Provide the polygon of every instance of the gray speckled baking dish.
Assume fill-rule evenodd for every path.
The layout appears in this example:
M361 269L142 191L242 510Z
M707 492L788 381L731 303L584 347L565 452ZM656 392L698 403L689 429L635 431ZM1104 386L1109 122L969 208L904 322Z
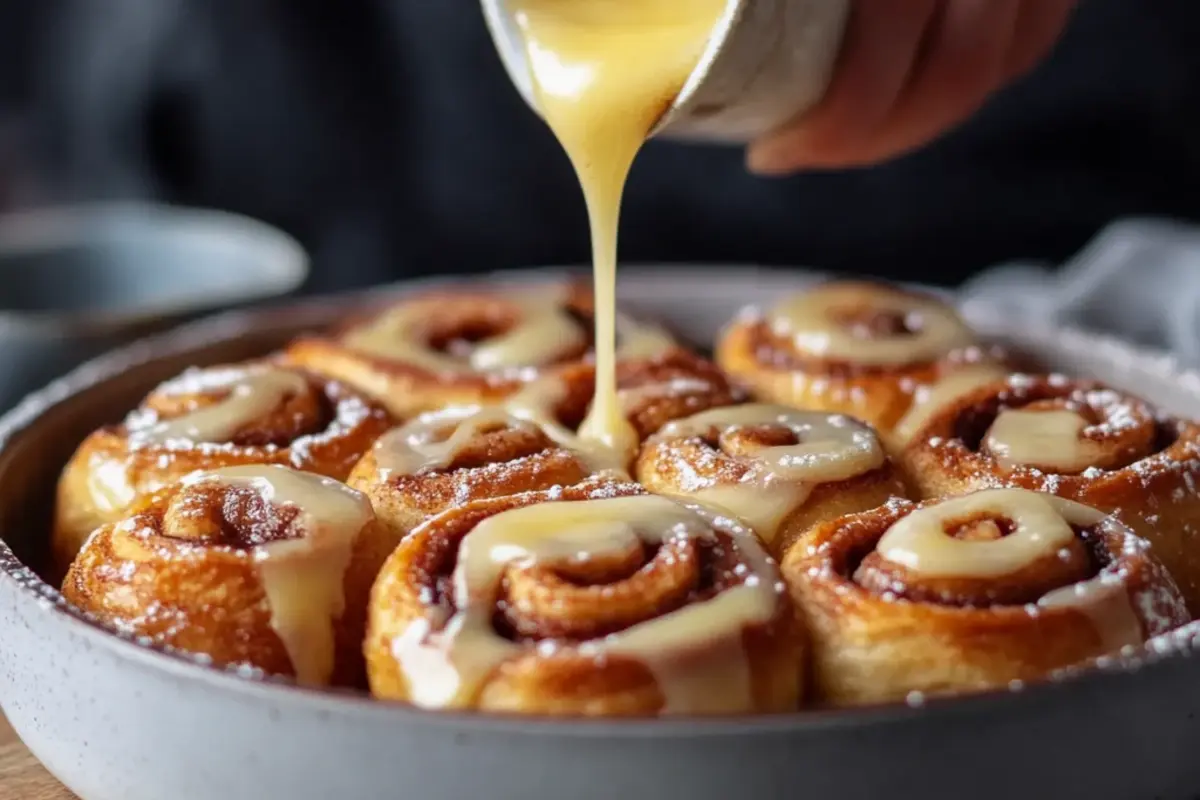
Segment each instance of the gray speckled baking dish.
M20 735L50 770L85 800L300 800L418 798L445 800L551 797L647 799L675 795L701 800L741 797L972 797L1187 798L1200 791L1200 631L1192 626L1098 670L1018 691L907 706L758 718L608 722L549 721L428 713L348 695L312 692L207 668L184 656L151 650L103 631L66 606L33 571L45 551L55 477L77 443L98 424L117 419L157 382L188 366L248 357L278 346L297 331L326 323L353 297L229 315L129 348L88 365L30 398L0 422L0 703ZM621 293L629 308L658 316L697 341L706 341L743 305L767 301L807 280L798 274L751 269L624 270ZM975 318L982 330L1034 352L1052 366L1086 374L1138 392L1176 413L1200 415L1200 377L1179 371L1170 359L1075 331L1005 330L1002 320ZM546 277L536 273L506 276L506 281Z

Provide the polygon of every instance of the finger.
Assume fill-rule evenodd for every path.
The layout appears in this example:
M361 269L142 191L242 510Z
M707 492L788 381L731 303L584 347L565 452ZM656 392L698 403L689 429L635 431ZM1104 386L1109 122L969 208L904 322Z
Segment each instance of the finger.
M747 157L750 170L765 174L789 172L805 166L819 166L840 161L860 143L868 139L875 128L885 120L904 88L917 53L923 31L936 10L936 0L859 0L852 8L845 39L830 87L822 101L798 122L753 144Z
M1051 51L1067 26L1077 4L1077 0L1025 0L1018 18L1014 45L1009 54L1006 69L1007 76L1011 81L1023 76L1040 64Z
M875 162L895 157L920 147L973 115L1005 81L1009 55L1012 49L1022 0L950 0L945 3L927 40L922 59L905 94L886 123L880 127L872 141L861 150L862 163Z

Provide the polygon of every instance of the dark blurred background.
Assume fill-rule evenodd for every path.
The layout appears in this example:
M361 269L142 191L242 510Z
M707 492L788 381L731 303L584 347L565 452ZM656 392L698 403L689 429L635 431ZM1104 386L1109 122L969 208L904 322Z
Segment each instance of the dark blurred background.
M550 135L521 102L500 68L475 2L464 0L0 0L0 208L90 199L135 197L239 211L278 225L299 237L316 257L308 291L356 286L415 275L587 260L587 235L578 187ZM1064 260L1113 218L1133 214L1200 218L1200 3L1195 0L1083 0L1075 23L1049 64L1005 93L967 127L913 157L871 170L767 180L747 176L738 150L654 143L636 171L627 200L623 260L796 264L951 284L999 260Z

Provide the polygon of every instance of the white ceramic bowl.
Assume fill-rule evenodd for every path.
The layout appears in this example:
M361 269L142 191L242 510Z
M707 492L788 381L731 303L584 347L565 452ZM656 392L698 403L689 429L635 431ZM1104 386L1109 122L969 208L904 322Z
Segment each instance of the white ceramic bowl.
M230 213L149 204L121 202L46 208L0 215L0 411L71 367L113 348L204 313L284 295L299 287L308 275L308 255L292 237L263 223Z
M236 313L133 347L88 365L28 400L0 423L0 644L0 704L36 757L85 800L302 800L412 798L447 800L552 797L639 800L679 794L692 800L786 796L855 798L906 797L1191 797L1200 785L1200 664L1192 627L1095 671L1018 691L908 706L724 720L554 721L428 713L346 694L312 692L207 668L182 655L157 652L105 632L64 605L57 593L21 562L36 563L45 549L53 482L72 449L95 426L118 418L156 382L191 364L244 358L278 346L299 330L327 323L354 297L260 312ZM624 270L621 292L629 307L661 318L704 343L745 303L766 302L800 286L806 275L748 269ZM973 320L986 332L1037 353L1053 366L1088 374L1148 396L1173 412L1200 414L1200 379L1178 371L1170 359L1073 331L1011 330L985 313Z

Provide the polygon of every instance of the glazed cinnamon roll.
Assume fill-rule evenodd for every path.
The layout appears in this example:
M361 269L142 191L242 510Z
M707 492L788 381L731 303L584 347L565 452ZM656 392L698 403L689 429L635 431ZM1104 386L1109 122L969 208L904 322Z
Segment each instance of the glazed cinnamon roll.
M119 520L136 499L156 491L197 470L241 464L279 464L344 480L360 457L393 424L385 410L343 385L295 368L264 361L245 364L191 370L157 388L120 424L101 429L86 439L68 464L59 482L53 546L60 577L92 531L101 525Z
M968 390L1008 374L999 351L985 346L951 306L933 297L877 284L835 281L794 296L762 316L749 316L734 321L717 343L717 360L722 368L753 391L759 399L808 409L845 413L871 423L885 438L902 440L911 434L929 408L947 403Z
M1200 426L1193 422L1168 417L1140 399L1095 383L1069 380L1060 376L1039 377L1017 376L974 392L936 414L906 450L901 458L911 483L925 497L939 497L985 487L1012 486L1045 491L1114 513L1150 543L1156 556L1172 573L1194 613L1200 606L1200 547L1195 546L1196 520L1200 519Z
M658 431L667 423L708 410L742 402L747 398L715 364L682 349L676 348L652 357L623 359L617 366L618 395L624 412L642 439Z
M782 568L812 639L814 682L820 701L834 705L870 704L903 699L911 693L938 694L973 692L1041 679L1056 671L1137 645L1188 621L1184 603L1172 579L1134 532L1103 512L1053 496L1015 488L981 492L917 506L904 502L823 524L787 554Z
M906 490L875 432L868 425L842 415L801 411L781 406L750 404L714 409L668 424L646 442L637 461L636 476L651 492L689 499L729 513L755 531L773 553L783 553L798 537L820 522L884 505L891 497L903 497Z
M638 716L785 711L796 706L800 689L800 640L777 568L750 532L625 483L483 501L455 508L421 526L395 550L373 588L366 650L371 690L376 696L434 709L466 709L524 714L591 716Z
M305 685L363 686L362 639L371 584L395 543L377 523L366 497L331 479L278 466L247 465L197 473L143 501L123 520L103 526L91 537L71 567L62 589L67 600L117 631L204 657L217 666L248 665L271 675L291 676Z
M383 436L356 466L347 483L370 498L380 520L398 540L408 535L418 525L448 508L479 500L578 484L597 474L627 479L621 459L607 449L585 441L553 421L519 417L500 407L469 407L425 414Z
M665 344L661 349L622 352L617 365L617 399L619 410L631 424L636 438L628 452L618 452L615 457L628 468L636 454L636 445L669 422L704 410L743 402L746 396L714 364L678 346ZM576 431L584 421L595 395L595 372L592 363L582 362L536 380L502 402L502 407L517 417L533 420L541 424Z
M364 319L359 319L328 336L303 338L293 343L286 353L286 359L354 386L381 402L400 419L450 406L492 403L509 396L539 374L582 359L591 348L591 295L583 289L564 286L487 291L437 292L404 299Z

